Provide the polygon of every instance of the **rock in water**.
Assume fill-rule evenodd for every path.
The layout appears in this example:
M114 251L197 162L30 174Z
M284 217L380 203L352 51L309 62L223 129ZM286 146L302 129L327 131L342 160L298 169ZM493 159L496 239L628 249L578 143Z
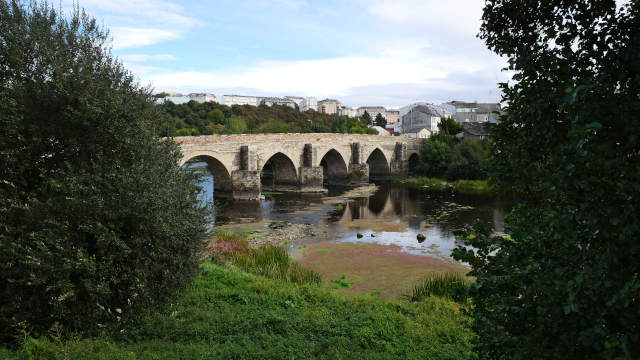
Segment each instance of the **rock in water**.
M371 233L371 237L375 237L378 235L375 233Z
M362 238L363 236L363 234L358 232L357 235L356 233L357 238Z
M417 239L419 243L421 243L425 241L426 240L426 236L423 234L419 233L418 235L417 233Z

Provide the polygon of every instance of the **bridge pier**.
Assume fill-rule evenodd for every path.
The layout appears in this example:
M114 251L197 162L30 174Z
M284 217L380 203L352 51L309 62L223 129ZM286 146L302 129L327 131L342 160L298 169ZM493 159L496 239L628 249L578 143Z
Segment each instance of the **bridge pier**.
M362 160L364 160L363 147L360 142L355 142L351 144L352 160L349 166L348 170L349 184L356 185L369 183L369 167L367 163Z
M394 151L394 155L390 163L390 170L391 176L395 177L408 176L408 169L407 144L400 142L396 142Z
M300 167L299 172L299 177L300 191L307 192L322 192L326 191L323 187L323 169L319 166L312 166L316 163L317 157L317 145L311 144L305 144L303 152L303 166Z
M232 193L233 199L242 200L257 200L261 198L261 184L260 173L257 168L256 146L242 146L240 149L240 169L232 172L231 176L232 184Z

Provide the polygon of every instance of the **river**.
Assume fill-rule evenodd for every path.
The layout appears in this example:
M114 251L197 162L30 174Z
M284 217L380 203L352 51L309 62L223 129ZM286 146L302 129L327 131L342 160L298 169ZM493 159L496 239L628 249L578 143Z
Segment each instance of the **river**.
M469 269L451 258L451 250L461 243L453 234L454 230L460 229L478 219L482 221L497 233L504 232L504 217L509 208L509 203L491 197L462 195L449 191L429 191L394 185L379 185L360 197L345 196L349 189L342 187L329 187L327 194L266 193L263 201L216 201L216 228L231 228L257 241L269 242L270 237L281 239L280 244L286 246L294 259L319 272L328 280L344 275L353 282L351 287L339 291L346 294L377 293L386 298L396 297L405 291L412 282L431 272L455 272L466 273ZM213 198L213 179L209 178L203 185L206 190L205 198ZM269 226L275 222L285 227L278 234L274 234ZM418 234L424 235L424 240L418 241Z

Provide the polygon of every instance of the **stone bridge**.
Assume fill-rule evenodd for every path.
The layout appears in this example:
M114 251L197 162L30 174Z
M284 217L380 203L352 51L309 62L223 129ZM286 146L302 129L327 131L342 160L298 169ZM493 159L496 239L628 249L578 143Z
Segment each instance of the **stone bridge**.
M416 166L422 140L398 137L350 134L305 133L307 134L259 134L219 135L192 137L176 137L175 140L181 147L183 155L181 166L189 162L205 162L213 176L216 197L231 197L235 199L259 199L262 190L315 192L324 191L323 184L364 184L373 181L384 181L394 177L406 176Z

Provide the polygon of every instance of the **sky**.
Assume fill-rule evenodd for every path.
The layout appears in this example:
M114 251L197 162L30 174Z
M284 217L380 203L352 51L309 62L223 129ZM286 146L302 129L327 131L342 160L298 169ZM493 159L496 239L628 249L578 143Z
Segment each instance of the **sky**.
M86 10L108 29L113 39L113 51L144 85L150 84L155 92L170 91L185 93L210 92L217 95L228 94L271 96L297 95L339 99L348 106L380 105L390 107L400 107L416 101L442 102L454 100L489 102L501 101L497 82L508 81L508 73L501 71L507 61L490 52L476 35L479 30L484 0L240 0L191 1L153 0L75 0L77 4ZM62 1L63 7L70 7L74 2Z

